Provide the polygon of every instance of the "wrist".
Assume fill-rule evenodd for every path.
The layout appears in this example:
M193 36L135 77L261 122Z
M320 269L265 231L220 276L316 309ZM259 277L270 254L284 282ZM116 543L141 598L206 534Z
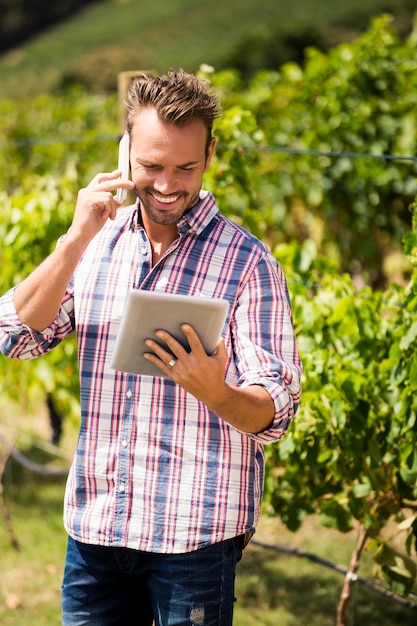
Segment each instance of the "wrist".
M275 412L275 408L273 400L269 393L261 386L256 384L245 387L234 387L224 382L223 388L213 397L213 401L207 404L208 408L221 418L242 432L254 434L258 433L266 429L272 424Z

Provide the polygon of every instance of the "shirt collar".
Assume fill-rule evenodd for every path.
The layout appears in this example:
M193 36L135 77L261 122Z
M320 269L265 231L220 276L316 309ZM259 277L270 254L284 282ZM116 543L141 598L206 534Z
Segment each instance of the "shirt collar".
M203 231L218 213L219 209L212 193L201 189L200 194L199 193L200 198L197 204L182 217L178 224L178 231L182 232L185 230L191 233L198 235Z

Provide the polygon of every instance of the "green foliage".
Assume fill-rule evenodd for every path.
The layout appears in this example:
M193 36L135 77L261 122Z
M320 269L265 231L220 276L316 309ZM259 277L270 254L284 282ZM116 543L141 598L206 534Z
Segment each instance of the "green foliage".
M10 102L0 103L0 113L3 123L0 133L0 200L2 208L0 223L0 293L4 292L19 282L53 250L60 235L65 233L71 221L76 194L99 170L108 171L114 169L117 155L117 132L116 99L90 95L75 89L64 97L39 96L29 105ZM75 338L63 344L42 359L24 363L0 359L0 395L19 401L26 409L42 393L52 392L57 406L64 415L78 416L78 371Z
M246 145L243 132L239 143L247 147L238 158L245 164L238 175L244 178L245 195L250 195L253 210L262 213L263 236L273 245L293 237L298 240L313 239L323 254L335 256L344 271L365 276L374 286L384 285L384 259L388 253L400 250L402 238L410 225L409 206L417 192L416 178L417 94L416 37L414 32L403 44L391 27L389 17L375 19L370 31L354 42L337 47L327 55L310 49L304 69L293 63L284 65L279 72L259 72L246 90L230 71L213 76L213 83L225 92L225 104L252 113L257 133ZM254 152L254 140L263 151ZM407 156L409 160L391 159L395 156ZM225 171L216 174L222 180Z
M358 290L349 276L337 274L332 266L314 255L314 246L311 241L300 246L280 247L275 251L288 273L298 340L304 366L304 390L302 404L288 435L279 445L268 449L267 503L295 531L308 513L318 512L323 524L347 532L357 522L362 523L374 539L372 544L384 575L402 592L409 592L415 583L417 573L409 565L410 559L401 555L386 560L383 555L392 555L391 549L380 536L384 527L394 518L406 535L405 549L415 556L417 481L415 375L416 369L415 276L407 289L393 286L387 292L376 292L367 287Z
M27 42L0 58L0 98L29 98L75 81L94 91L114 91L117 87L116 75L120 70L153 69L163 73L170 67L181 67L194 72L201 63L210 63L218 69L231 66L250 74L262 68L277 69L284 60L303 60L305 47L311 45L328 47L344 41L350 41L368 27L371 17L385 11L393 15L402 33L408 32L415 8L414 0L352 0L348 3L304 0L264 0L261 4L256 0L225 2L221 0L201 0L197 3L192 0L139 0L107 0L103 2L91 2L77 13L41 33L36 33L37 23L62 15L62 2L3 0L0 32L4 45L23 17L23 10L31 14L25 21L30 37ZM41 5L48 5L43 11Z
M359 2L325 4L316 1L314 7L302 2L292 3L293 13L287 11L284 18L262 28L254 28L245 36L239 42L218 68L235 68L246 78L250 78L263 69L276 70L283 64L290 61L303 65L310 47L326 52L339 43L352 40L367 28L372 17L383 12L393 15L400 34L405 36L410 28L410 17L415 11L414 3L407 0L395 3L387 2L369 1L365 4ZM302 8L293 5L306 4Z
M266 478L266 504L292 529L297 529L306 515L319 512L322 523L345 532L358 522L368 529L382 574L405 593L413 586L415 577L407 556L394 558L382 530L394 520L405 534L404 551L415 556L417 481L416 426L417 342L417 221L411 226L407 208L415 196L416 163L318 155L316 151L359 152L377 155L416 154L416 35L401 43L386 18L380 18L365 36L326 55L312 50L304 69L290 63L277 72L259 72L247 88L234 70L215 73L205 66L201 71L222 94L225 112L215 127L220 146L204 182L217 196L222 211L269 243L286 271L292 296L296 332L304 364L303 401L289 433L279 445L268 448L268 474ZM17 102L1 102L0 171L2 213L0 219L0 292L4 291L27 275L53 247L70 223L77 190L99 171L113 170L116 158L117 104L115 97L91 96L79 90L60 97L40 96L29 105ZM0 395L19 400L24 406L41 393L52 392L61 410L74 416L77 411L78 383L75 341L69 340L44 358L24 364L0 359ZM381 285L384 253L401 249L401 240L408 229L404 248L412 274L407 288L393 285L377 292L372 286L357 287L357 273ZM311 151L306 154L290 154L276 146Z

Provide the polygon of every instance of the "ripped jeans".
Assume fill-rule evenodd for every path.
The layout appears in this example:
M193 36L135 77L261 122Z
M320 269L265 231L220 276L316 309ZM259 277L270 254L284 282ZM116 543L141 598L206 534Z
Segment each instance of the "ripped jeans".
M69 538L65 571L62 589L62 626L165 626L231 626L233 616L235 568L242 555L244 537L236 537L190 553L169 555L149 553L123 548L111 548L82 544Z

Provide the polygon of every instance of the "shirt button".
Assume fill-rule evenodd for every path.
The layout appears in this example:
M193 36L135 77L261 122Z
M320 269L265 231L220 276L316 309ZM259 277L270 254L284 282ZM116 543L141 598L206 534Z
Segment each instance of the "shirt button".
M129 389L126 394L127 398L130 398L132 395L132 391Z
M128 445L128 441L125 439L123 439L122 442L122 447L126 448Z
M146 248L142 248L141 250L141 254L145 255L147 254L147 250Z
M124 492L125 490L125 486L122 482L119 486L119 492Z

